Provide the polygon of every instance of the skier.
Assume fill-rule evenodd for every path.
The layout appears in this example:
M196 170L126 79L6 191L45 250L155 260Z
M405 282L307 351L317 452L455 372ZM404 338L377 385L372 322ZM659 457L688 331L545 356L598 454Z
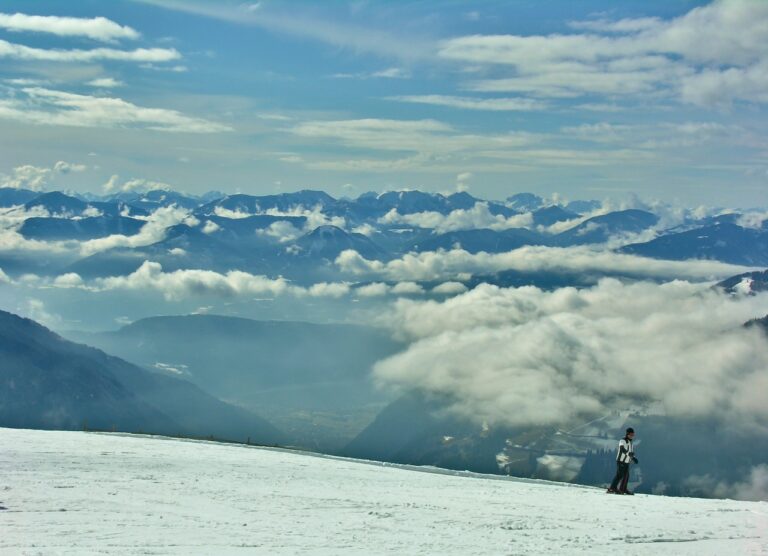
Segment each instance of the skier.
M635 434L632 427L626 429L625 437L620 440L616 459L617 463L617 472L610 486L606 493L632 495L633 493L627 489L627 485L629 477L629 466L630 462L639 463L638 459L634 456L633 443L633 439Z

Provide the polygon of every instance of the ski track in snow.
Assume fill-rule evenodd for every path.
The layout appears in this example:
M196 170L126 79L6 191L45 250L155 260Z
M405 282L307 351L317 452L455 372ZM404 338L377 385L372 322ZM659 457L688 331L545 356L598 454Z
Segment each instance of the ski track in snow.
M602 489L480 475L416 471L410 467L303 454L290 451L156 437L72 432L0 429L0 507L0 555L25 554L323 554L480 555L555 554L668 554L681 555L768 554L768 503L647 496L626 497L606 495Z

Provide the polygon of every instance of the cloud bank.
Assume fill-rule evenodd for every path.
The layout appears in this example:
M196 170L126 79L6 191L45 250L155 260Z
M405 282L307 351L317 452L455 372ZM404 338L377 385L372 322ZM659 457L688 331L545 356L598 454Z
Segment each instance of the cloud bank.
M382 320L400 338L413 343L406 351L377 363L373 372L380 383L406 390L415 389L447 398L453 412L475 421L513 425L557 425L646 403L659 403L667 415L719 418L768 432L768 411L763 394L768 388L768 339L761 330L743 328L744 321L768 313L768 295L732 298L700 285L677 281L661 285L644 282L628 285L607 278L591 289L563 288L549 293L534 287L507 289L484 284L443 302L400 299Z
M752 270L741 266L706 260L668 261L616 253L584 246L562 248L538 246L526 246L506 253L491 253L481 252L472 254L462 249L441 250L407 254L386 262L366 259L354 250L345 250L337 257L335 264L344 272L359 276L377 276L396 281L449 280L473 275L503 271L567 273L576 272L583 275L612 273L642 278L713 280L738 274Z

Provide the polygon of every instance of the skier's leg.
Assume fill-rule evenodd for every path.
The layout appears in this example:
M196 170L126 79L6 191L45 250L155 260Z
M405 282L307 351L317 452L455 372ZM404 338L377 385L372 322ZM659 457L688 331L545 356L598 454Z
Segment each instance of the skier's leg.
M609 488L609 491L616 491L617 487L622 480L624 473L623 464L617 461L617 471L615 476Z
M629 464L626 464L626 469L621 481L620 487L618 488L619 492L626 493L627 491L629 476L630 475L629 470Z

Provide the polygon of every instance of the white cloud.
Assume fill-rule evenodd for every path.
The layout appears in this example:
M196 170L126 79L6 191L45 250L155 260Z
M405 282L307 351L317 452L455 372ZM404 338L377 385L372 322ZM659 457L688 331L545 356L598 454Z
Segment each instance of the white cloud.
M127 247L134 248L153 244L165 238L168 228L181 223L193 226L199 223L188 210L172 206L167 207L160 207L147 217L133 217L147 220L138 233L130 236L115 234L105 237L84 241L79 244L79 251L82 256L87 256L117 247Z
M27 211L23 206L0 209L0 252L9 252L28 251L42 255L63 254L71 250L71 246L66 242L50 242L27 239L18 232L18 228L29 218L36 217L48 217L52 215L44 208L39 206Z
M432 294L447 295L451 296L461 294L467 291L468 289L464 284L460 282L449 281L438 285L431 289Z
M304 164L308 169L343 171L387 172L409 170L421 170L442 172L451 171L465 172L476 168L480 171L507 171L554 166L607 166L619 163L637 163L654 157L653 153L631 145L625 148L596 150L592 147L587 149L569 148L559 145L546 148L531 148L548 138L544 134L521 131L487 134L464 133L443 122L432 120L395 120L370 118L356 120L308 121L286 130L299 136L318 141L335 141L357 153L362 149L381 151L388 158L359 157L352 159L315 160L304 157ZM405 156L391 158L395 153L409 153Z
M142 191L161 190L171 190L172 186L166 183L153 180L149 180L144 178L133 178L120 184L120 180L119 175L113 174L106 183L102 185L102 189L107 193L118 191L121 192Z
M469 190L469 184L468 182L472 179L473 175L471 172L460 172L456 177L456 190L459 192L463 192Z
M674 279L713 280L739 274L754 269L708 260L668 261L616 253L586 246L566 247L525 246L505 253L470 253L462 249L457 249L411 253L386 262L366 259L354 250L345 250L337 258L335 262L342 271L361 276L379 276L388 280L448 280L467 275L482 274L508 270L526 272L577 273L581 274L590 273L601 275L614 272L633 277Z
M314 284L305 290L307 294L313 297L323 297L338 298L343 297L349 294L351 288L348 284L341 282L324 282ZM299 290L295 290L296 295L300 295Z
M240 211L239 209L234 211L220 206L216 206L213 211L215 215L220 217L232 219L241 219L250 217L252 214Z
M430 119L420 120L360 119L356 120L316 121L304 122L289 130L302 137L318 139L335 139L348 146L359 148L368 148L389 151L403 151L441 153L457 152L472 149L503 149L524 146L536 140L536 136L528 133L511 133L495 135L474 135L457 133L449 124Z
M681 95L684 100L693 104L704 106L726 106L737 100L749 101L761 103L768 102L768 60L744 68L732 67L725 69L709 69L688 77L681 82Z
M227 5L223 3L176 3L170 4L161 0L141 0L147 3L159 5L166 9L174 9L223 20L240 25L261 27L272 31L317 41L354 52L375 54L389 59L393 58L411 60L433 56L433 44L431 39L406 33L393 34L371 26L363 26L347 23L337 18L328 18L327 14L308 5L302 10L298 11L291 6L277 3L259 3L260 7L255 10L250 10L248 4Z
M294 285L282 277L274 279L241 271L231 271L223 273L208 270L186 269L165 272L160 263L145 261L136 271L128 275L97 278L87 283L80 280L76 274L67 274L54 280L51 285L55 287L76 287L93 292L123 290L158 292L168 301L177 301L198 296L234 297L241 296L269 296L291 295L299 298L308 296L317 297L339 298L348 295L351 290L350 284L343 282L324 282L305 287Z
M496 230L527 227L531 225L533 221L530 213L515 215L508 217L499 214L495 215L491 213L487 202L478 202L470 209L456 209L446 215L433 211L428 211L403 215L398 212L396 208L391 209L388 213L378 219L379 224L405 224L418 227L433 229L435 233L443 233L453 231L486 228Z
M762 229L768 220L768 212L749 211L744 213L737 219L736 224L745 228Z
M31 298L26 300L25 304L19 306L18 311L22 314L35 321L40 323L49 328L55 328L61 325L62 319L60 315L50 312L46 307L44 301L37 299Z
M282 220L274 222L264 229L255 231L259 235L270 237L281 243L292 241L297 238L302 234L302 230L297 229L290 221Z
M180 54L176 49L156 48L139 48L132 50L123 50L108 48L98 48L86 50L73 50L43 49L30 47L13 43L0 39L0 58L14 59L28 61L69 62L93 62L102 60L109 61L142 62L167 62L181 58Z
M768 464L761 464L752 467L746 480L742 482L731 483L724 481L719 481L709 475L689 477L684 483L685 488L691 495L708 496L716 498L723 498L741 500L768 501Z
M197 295L214 295L228 297L239 295L279 295L287 292L290 287L287 281L281 278L273 280L263 276L257 276L241 271L231 271L223 275L213 271L188 269L169 272L164 272L160 263L145 261L136 271L126 276L116 276L97 279L87 287L97 291L120 290L158 291L168 300L178 300Z
M215 222L210 220L206 220L204 225L202 229L203 233L207 234L211 234L219 230L220 226Z
M570 23L581 33L522 36L518 35L477 35L454 38L442 42L438 51L441 57L459 62L511 68L509 75L476 81L468 85L470 90L525 93L541 97L570 97L590 94L613 95L661 94L701 105L726 104L734 100L766 102L768 35L764 30L768 19L768 3L743 0L721 0L693 9L681 16L668 20L647 17L615 21L597 20Z
M63 175L72 172L82 172L88 169L86 165L75 163L71 163L64 161L57 161L52 168L24 165L15 167L10 175L0 175L0 187L22 188L37 191L41 191L50 180L57 175Z
M120 25L104 17L84 18L30 15L19 13L12 14L0 13L0 28L16 32L37 32L54 34L58 36L71 37L78 36L108 42L113 42L119 39L138 39L141 35L130 27Z
M419 283L408 281L403 282L399 282L392 287L392 293L396 295L419 295L424 293L424 289Z
M410 72L402 68L396 67L391 67L383 70L376 71L371 74L372 77L382 78L401 79L406 79L410 77Z
M355 293L360 296L365 297L377 297L386 295L389 291L389 288L387 284L379 282L361 286L355 289Z
M124 85L124 83L111 77L104 77L100 78L94 79L86 83L88 85L93 87L102 88L112 88L119 87Z
M374 235L377 231L376 227L375 227L368 223L364 223L352 229L352 233L358 233L366 236L370 236Z
M64 161L59 161L55 163L53 170L57 173L66 174L72 172L82 172L88 169L86 165L75 163L71 163Z
M302 205L296 205L287 210L281 210L274 208L267 209L263 214L274 216L281 216L302 217L306 218L306 222L303 231L308 232L322 225L332 225L343 229L346 228L346 219L341 216L329 216L324 213L321 205L310 207L305 207ZM284 224L280 224L283 231L289 231Z
M768 384L768 343L760 330L744 328L744 321L768 313L768 294L737 299L718 293L707 286L676 281L662 285L640 282L628 285L607 279L591 289L562 288L549 293L534 287L504 289L485 284L443 302L400 299L383 319L400 338L412 342L404 352L377 363L373 373L383 383L405 389L416 389L446 397L453 411L476 422L504 423L510 425L558 425L583 417L648 402L659 402L667 415L723 418L744 426L762 426L768 433L768 408L762 399Z
M9 119L37 125L52 125L84 127L120 128L129 127L142 128L166 132L193 133L216 133L233 129L228 126L200 118L192 117L170 109L141 107L119 98L101 97L77 94L38 87L22 88L23 96L13 96L0 100L0 119Z
M336 73L330 76L333 78L340 79L366 79L377 78L400 79L407 79L411 77L410 72L402 68L392 67L387 69L371 72L349 73Z
M81 277L76 273L72 272L57 276L54 281L54 286L60 288L65 288L80 287L83 285L83 281Z
M170 272L163 270L161 263L146 260L136 271L124 276L112 276L85 281L77 273L67 273L51 279L35 277L27 282L32 286L42 288L76 288L93 292L128 290L158 292L169 301L178 301L196 297L246 297L256 295L268 295L275 296L288 295L298 298L308 297L337 299L351 295L359 297L374 298L387 296L412 297L425 294L424 287L414 282L401 282L393 284L378 282L359 285L344 281L330 282L321 282L306 286L296 285L281 277L273 278L237 270L224 273L199 269L183 269ZM431 292L443 295L458 292L464 286L449 283L437 287ZM185 250L176 248L168 252L177 255L186 255ZM15 283L8 278L10 285Z
M547 103L536 99L516 97L512 98L484 98L438 95L408 95L402 96L386 97L390 100L411 103L425 104L472 110L495 111L527 111L542 110L548 107Z

